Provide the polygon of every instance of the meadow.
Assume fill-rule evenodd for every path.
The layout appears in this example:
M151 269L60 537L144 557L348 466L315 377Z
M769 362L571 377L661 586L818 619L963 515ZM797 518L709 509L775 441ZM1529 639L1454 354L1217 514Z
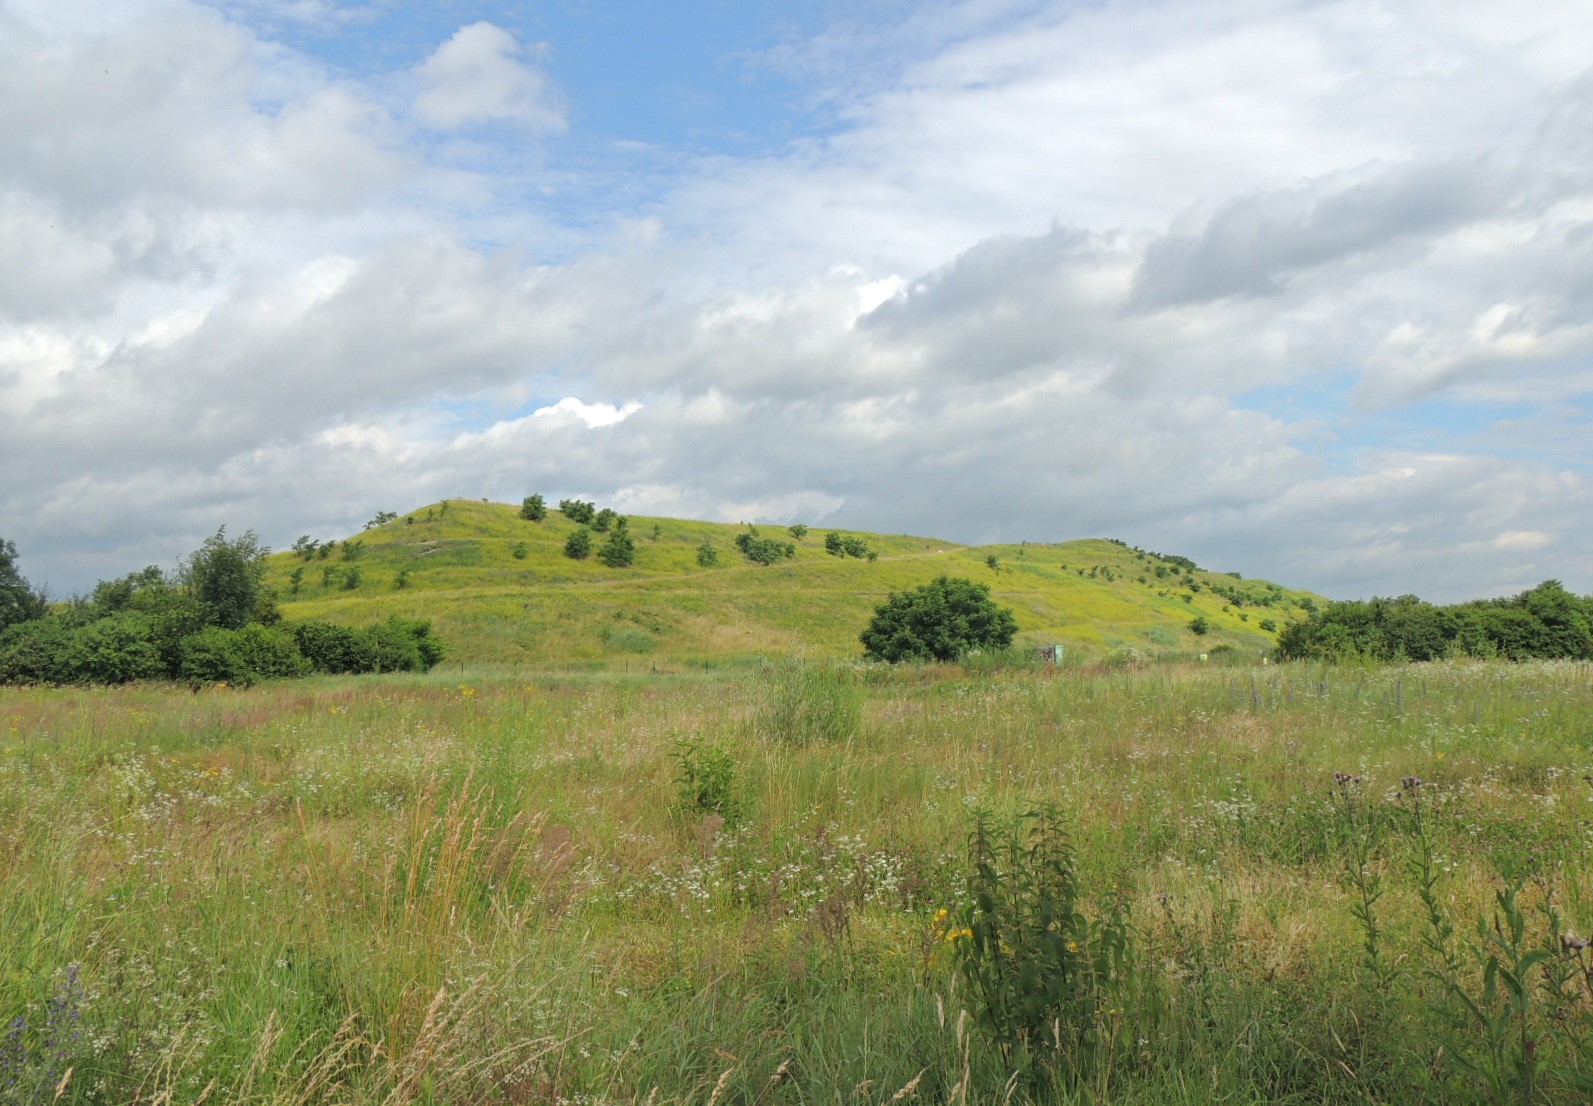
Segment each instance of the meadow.
M551 674L475 664L416 675L305 680L250 688L0 689L0 1102L735 1104L1585 1102L1593 1074L1593 982L1584 934L1593 933L1593 666L1563 662L1338 667L1179 663L1043 667L1008 660L957 666L866 666L815 659Z

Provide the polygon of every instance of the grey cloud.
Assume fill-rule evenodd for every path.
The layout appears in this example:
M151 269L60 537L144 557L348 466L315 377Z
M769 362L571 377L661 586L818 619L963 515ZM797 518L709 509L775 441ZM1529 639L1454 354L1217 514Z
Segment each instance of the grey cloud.
M1271 296L1283 291L1298 275L1330 264L1447 232L1469 221L1500 214L1516 191L1509 176L1483 162L1407 165L1385 170L1365 180L1344 184L1329 179L1302 188L1239 199L1223 205L1199 230L1173 232L1149 244L1134 279L1134 305L1150 309L1209 301L1231 296Z

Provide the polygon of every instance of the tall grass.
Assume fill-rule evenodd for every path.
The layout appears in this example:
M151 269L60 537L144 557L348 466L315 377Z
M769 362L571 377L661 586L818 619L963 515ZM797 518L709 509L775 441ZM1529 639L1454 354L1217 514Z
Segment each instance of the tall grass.
M1593 1067L1593 989L1583 937L1593 932L1593 669L1581 664L1450 664L1388 668L1157 666L847 669L813 663L668 675L468 671L239 689L0 690L0 1101L281 1103L664 1102L1581 1102ZM1043 804L1067 851L970 848L980 818L1000 826ZM737 817L682 801L682 750L710 750ZM959 961L959 930L1008 914L1018 911L975 961ZM1115 951L1072 984L1057 985L1106 935ZM1087 1063L1047 1059L1060 1045L1089 1049ZM972 989L987 984L1007 996L993 1007Z

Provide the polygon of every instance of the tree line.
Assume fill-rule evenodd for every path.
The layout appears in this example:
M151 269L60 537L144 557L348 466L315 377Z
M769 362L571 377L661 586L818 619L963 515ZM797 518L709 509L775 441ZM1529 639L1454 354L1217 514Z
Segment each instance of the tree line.
M52 605L17 572L15 544L0 539L0 683L111 684L150 679L247 685L262 679L304 676L313 673L353 673L427 670L443 658L444 644L431 633L430 622L394 617L365 629L315 621L285 623L277 608L275 594L264 585L265 558L270 552L252 531L230 539L222 528L169 574L156 566L96 585L91 595Z
M1579 597L1565 589L1559 580L1549 580L1516 596L1439 606L1412 596L1326 603L1301 622L1288 623L1278 637L1278 653L1285 659L1364 657L1368 659L1425 661L1457 656L1519 660L1567 658L1593 660L1593 597Z

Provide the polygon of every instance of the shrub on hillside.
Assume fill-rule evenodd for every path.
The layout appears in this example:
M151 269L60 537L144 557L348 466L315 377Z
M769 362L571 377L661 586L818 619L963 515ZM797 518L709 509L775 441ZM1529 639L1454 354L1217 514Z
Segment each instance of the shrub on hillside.
M941 577L910 592L894 593L881 605L860 637L867 656L891 662L914 659L952 661L975 649L1004 649L1010 646L1018 625L1011 611L991 601L989 587L964 578Z
M709 540L705 539L696 551L696 559L699 566L706 568L715 567L718 563L718 554L716 549Z
M572 559L583 560L591 555L593 543L592 532L588 527L583 527L569 534L564 547L564 555Z
M865 558L872 560L877 559L877 554L872 552L864 540L854 536L843 536L836 532L828 532L825 538L825 549L831 556Z
M759 537L756 528L749 527L747 531L738 535L735 540L736 547L750 560L761 565L768 566L782 559L795 558L795 544Z
M593 521L595 513L595 503L573 499L559 500L558 508L570 521L580 524L589 524Z
M609 568L627 567L633 564L635 556L635 544L622 517L597 554L598 560Z
M591 521L591 527L594 532L601 533L607 533L621 517L613 509L605 507L596 513Z
M544 498L540 493L524 497L520 511L520 518L531 521L540 522L545 519L547 510Z

